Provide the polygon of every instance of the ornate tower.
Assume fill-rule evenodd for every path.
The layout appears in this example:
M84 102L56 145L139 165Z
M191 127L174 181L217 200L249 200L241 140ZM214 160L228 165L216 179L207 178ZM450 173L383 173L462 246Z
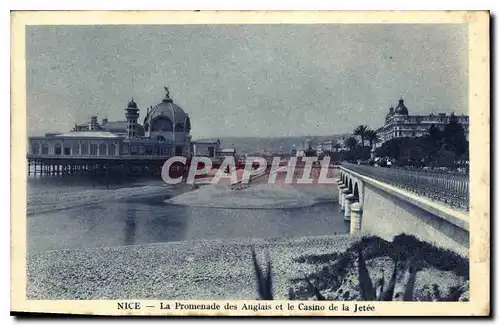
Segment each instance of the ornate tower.
M132 99L128 104L128 106L126 110L127 130L127 137L130 138L135 138L137 135L137 120L139 116L137 105L132 98Z

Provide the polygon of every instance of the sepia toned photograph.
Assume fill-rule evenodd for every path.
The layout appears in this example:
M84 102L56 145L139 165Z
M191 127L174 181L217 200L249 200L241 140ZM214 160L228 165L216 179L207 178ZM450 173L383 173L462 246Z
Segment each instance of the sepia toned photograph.
M408 12L396 21L376 22L384 13L372 13L366 20L353 13L315 22L256 20L250 14L237 21L210 23L197 23L195 12L181 16L160 12L148 22L130 24L110 16L110 23L71 19L70 13L52 13L56 23L20 12L13 24L13 42L24 55L13 62L13 104L13 177L20 181L12 225L13 265L19 267L12 280L20 311L75 313L62 304L69 299L73 308L83 303L79 313L161 315L209 314L244 315L391 315L398 302L427 304L418 314L489 314L489 66L472 51L488 56L488 12L479 12L439 17L436 11L429 22L413 20ZM472 38L472 23L481 23L481 43ZM91 303L106 302L106 311L92 308ZM449 312L437 302L456 303ZM483 84L471 83L472 78L483 79ZM478 305L472 306L471 291ZM61 305L48 305L56 299Z

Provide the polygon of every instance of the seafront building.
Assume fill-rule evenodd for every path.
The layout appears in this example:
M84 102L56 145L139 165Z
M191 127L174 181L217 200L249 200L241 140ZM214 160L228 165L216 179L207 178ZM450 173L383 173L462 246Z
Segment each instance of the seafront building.
M29 137L29 153L32 158L43 157L90 158L124 158L133 156L154 157L163 157L177 155L189 155L191 151L191 124L189 115L179 106L172 101L167 88L166 97L158 104L147 109L142 125L138 122L140 114L137 103L132 99L125 109L125 121L109 121L104 118L100 124L96 116L92 116L87 124L75 125L72 131L65 133L54 133L39 137Z
M427 134L432 124L442 130L450 121L452 115L448 115L445 113L440 113L436 114L432 113L428 115L410 115L408 109L405 105L403 99L400 99L396 108L391 107L385 119L385 124L376 131L381 140L376 146L380 146L385 142L394 138L411 137L419 137ZM469 129L469 117L465 115L456 116L457 120L463 127L467 136Z

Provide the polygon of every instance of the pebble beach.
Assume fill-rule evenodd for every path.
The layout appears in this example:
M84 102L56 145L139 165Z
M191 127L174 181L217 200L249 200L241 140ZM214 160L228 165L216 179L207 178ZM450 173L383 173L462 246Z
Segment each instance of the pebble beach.
M268 251L272 265L276 299L286 299L291 285L290 280L304 275L304 266L295 262L294 258L305 255L338 252L344 250L358 238L348 235L334 235L289 239L255 239L195 241L185 241L155 244L114 247L46 251L28 255L27 260L28 270L27 299L73 300L78 299L228 299L256 299L257 295L254 271L251 258L251 248L254 247L260 261L265 263L265 252Z

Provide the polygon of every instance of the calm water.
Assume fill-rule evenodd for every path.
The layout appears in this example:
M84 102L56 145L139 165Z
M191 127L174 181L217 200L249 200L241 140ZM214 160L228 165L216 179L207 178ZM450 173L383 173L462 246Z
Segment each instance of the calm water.
M221 239L247 237L265 238L270 237L292 237L322 235L348 232L348 225L344 222L337 203L322 203L310 207L287 209L234 209L194 207L166 204L164 200L176 194L187 190L186 186L167 186L160 180L135 181L131 180L115 180L105 183L99 180L45 177L43 180L31 178L28 183L28 248L30 252L56 249L86 247L116 246L198 239Z

